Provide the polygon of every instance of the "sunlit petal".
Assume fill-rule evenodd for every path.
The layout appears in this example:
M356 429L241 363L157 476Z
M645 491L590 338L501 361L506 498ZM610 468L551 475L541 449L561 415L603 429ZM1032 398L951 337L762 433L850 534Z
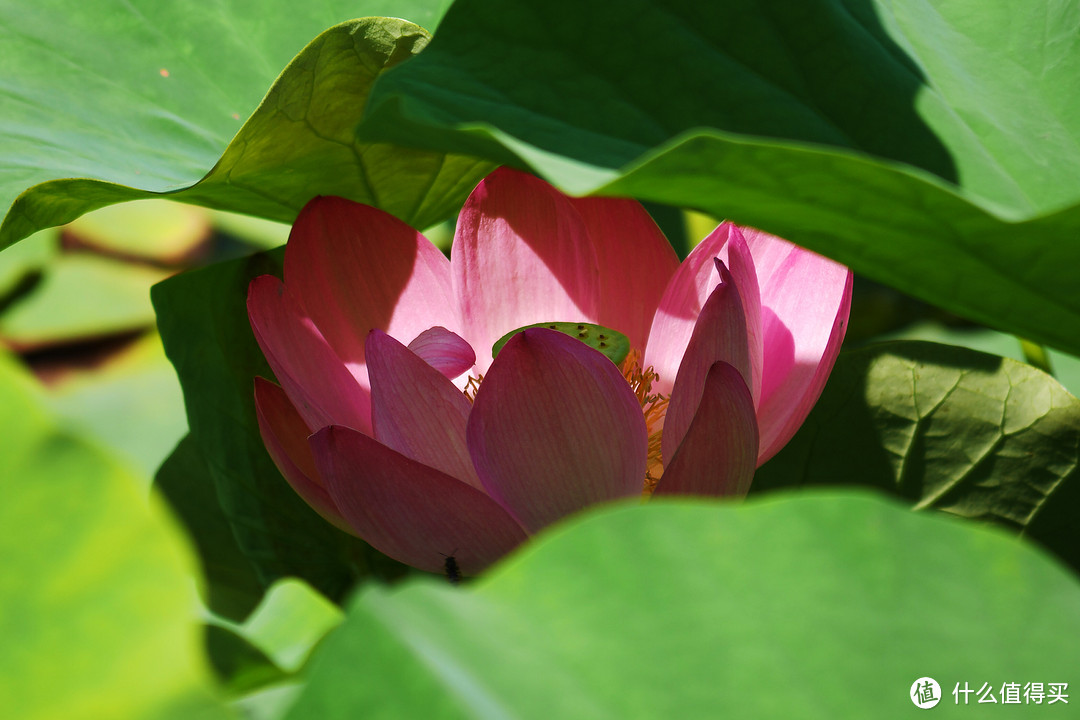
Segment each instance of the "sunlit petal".
M683 356L702 308L719 281L714 262L717 257L726 263L728 259L727 242L735 227L729 223L724 223L717 228L696 247L680 265L667 284L653 319L644 359L645 365L652 366L659 377L654 386L655 390L666 395L670 394Z
M508 331L534 323L551 321L596 322L599 293L597 260L584 223L568 199L545 182L519 171L502 168L489 175L473 192L460 213L452 251L453 286L462 314L462 334L477 352L477 365L481 373L490 365L492 344Z
M715 269L722 282L715 287L698 317L675 381L664 423L662 451L666 466L684 439L685 434L697 412L708 373L715 363L721 361L734 367L741 376L746 387L750 386L752 374L745 319L739 291L730 273L720 260L715 260Z
M283 279L333 349L363 385L367 383L364 365L364 340L371 329L381 329L405 342L432 326L442 326L456 332L459 328L458 314L451 289L450 264L443 254L418 232L382 210L335 197L319 197L307 204L295 222L286 249Z
M761 395L758 404L758 414L761 437L759 464L773 455L792 437L818 398L834 362L844 335L850 308L852 275L846 267L781 239L753 229L743 230L754 259L761 291L764 358Z
M640 350L645 348L654 313L669 281L679 264L678 257L651 217L638 202L626 199L587 197L570 199L586 225L596 253L599 270L599 324L618 330L629 338L631 347Z
M288 289L276 277L266 275L256 278L249 286L247 305L250 322L256 339L274 373L311 431L332 424L344 425L370 433L370 398L368 390L359 384L330 347L312 321L303 312Z

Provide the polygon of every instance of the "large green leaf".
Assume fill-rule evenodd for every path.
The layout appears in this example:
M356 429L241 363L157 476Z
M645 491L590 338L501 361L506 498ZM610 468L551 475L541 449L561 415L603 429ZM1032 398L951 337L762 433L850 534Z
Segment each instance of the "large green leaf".
M820 400L798 433L778 455L757 471L752 492L795 486L857 484L878 487L923 508L934 507L963 517L994 522L1032 534L1080 571L1080 534L1075 519L1080 507L1080 402L1049 376L1029 365L954 346L914 342L895 342L842 353Z
M231 695L241 695L259 690L268 686L274 686L286 680L287 676L260 650L243 637L230 629L214 624L210 624L205 627L205 643L210 662L219 680Z
M209 10L204 3L107 0L89 5L63 0L30 6L17 1L0 2L0 32L5 48L0 99L5 110L0 126L0 150L7 168L0 176L0 207L6 207L19 193L40 182L15 200L0 229L0 249L42 227L64 223L102 205L168 193L174 199L291 222L305 201L318 194L336 194L378 206L421 228L449 215L490 166L472 159L355 141L354 132L375 76L424 47L429 37L420 27L400 20L371 18L335 26L302 47L328 25L359 15L391 12L435 25L448 0L339 2L300 7L282 2L252 4L241 0L223 0ZM287 62L288 66L259 105L260 98Z
M216 718L228 715L213 697L201 650L190 590L192 564L188 548L155 497L148 503L138 483L115 460L78 438L59 430L45 410L30 381L8 356L0 354L0 432L5 436L0 466L0 549L4 570L0 575L0 632L6 647L0 658L0 692L5 716L22 720L172 718Z
M1021 342L1017 337L982 327L953 327L930 321L921 321L879 337L879 340L919 340L959 346L1020 361L1028 361L1024 355ZM1055 378L1074 396L1080 394L1080 357L1047 349L1047 359Z
M856 270L974 319L1080 353L1080 287L1074 277L1080 219L1080 96L1072 90L1080 80L1080 3L1055 0L929 3L919 0L734 0L707 4L690 0L556 0L544 3L461 0L449 12L431 46L415 60L390 71L375 85L360 135L527 164L568 191L631 195L678 206L690 206L770 230L851 265Z
M923 675L937 679L945 696L935 712L952 717L970 716L971 708L953 705L954 683L1065 682L1080 659L1080 583L1031 546L986 529L936 516L912 513L873 496L835 493L794 496L739 505L674 503L625 505L593 512L541 536L478 583L461 589L427 580L394 588L366 587L350 606L344 623L315 654L309 682L288 718L617 718L809 718L905 717L915 709L909 694L912 683Z
M315 645L342 620L342 610L301 581L290 578L277 583L269 589L257 608L242 624L232 623L219 617L211 617L207 628L207 643L209 656L219 676L234 693L244 693L272 691L284 684L295 685L299 680L293 676L303 666Z
M184 437L158 470L154 482L187 530L195 545L201 565L205 586L202 590L206 604L221 616L242 620L259 602L265 588L252 563L240 548L228 519L219 501L212 474L189 434Z
M313 648L330 630L338 625L342 619L341 610L304 583L290 577L277 583L269 589L259 606L237 630L240 634L267 654L279 667L288 672L295 672L305 663Z
M246 312L247 287L251 279L262 274L281 274L281 250L222 263L180 275L153 287L152 296L165 349L181 381L191 438L172 460L178 467L205 467L206 471L187 478L191 494L216 499L245 561L231 552L219 553L213 539L221 533L218 521L204 523L196 512L184 512L208 568L223 562L237 565L241 573L252 567L263 589L282 576L302 577L330 599L340 599L353 583L374 570L396 572L398 567L362 542L334 528L308 507L282 478L263 446L255 414L253 390L254 376L274 377L252 335ZM235 619L250 611L257 597L247 592L247 583L208 592L212 608ZM169 481L179 494L186 492L172 470ZM221 573L208 573L212 584L218 577L228 584L228 569ZM210 533L207 541L199 540L202 532ZM215 604L215 595L227 603Z

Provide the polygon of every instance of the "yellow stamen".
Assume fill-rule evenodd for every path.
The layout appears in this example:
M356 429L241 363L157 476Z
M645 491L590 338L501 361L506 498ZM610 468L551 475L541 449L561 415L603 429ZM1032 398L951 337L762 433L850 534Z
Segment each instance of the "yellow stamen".
M481 373L474 377L470 375L463 390L464 395L471 404L475 402L476 395L482 382L484 377Z
M648 498L653 492L663 473L661 443L664 419L669 400L667 396L651 392L652 385L659 377L651 366L643 369L641 365L642 354L636 349L630 351L622 366L623 374L641 405L648 433L648 448L646 472L643 482L643 497Z

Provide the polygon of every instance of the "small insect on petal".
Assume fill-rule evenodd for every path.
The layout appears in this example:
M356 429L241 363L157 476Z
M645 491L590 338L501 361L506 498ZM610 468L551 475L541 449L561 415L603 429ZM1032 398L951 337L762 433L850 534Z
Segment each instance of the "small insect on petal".
M451 584L456 585L460 583L461 577L461 573L454 555L445 556L444 569L445 573L448 580Z
M501 337L492 347L492 357L495 358L512 336L526 329L543 328L554 330L575 338L604 355L620 366L630 352L630 346L627 336L615 330L594 324L566 322L544 322L529 325L513 330Z

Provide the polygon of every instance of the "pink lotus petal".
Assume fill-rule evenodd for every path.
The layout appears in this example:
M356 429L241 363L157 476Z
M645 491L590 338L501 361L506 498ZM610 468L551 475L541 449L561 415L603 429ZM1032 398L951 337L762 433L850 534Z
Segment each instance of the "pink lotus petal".
M753 401L742 374L727 362L717 362L710 368L706 377L701 402L683 441L668 464L654 492L658 495L743 496L749 489L756 467L758 434Z
M466 423L472 406L464 395L448 378L393 338L377 329L368 335L366 348L372 391L373 436L380 442L411 459L441 471L478 489L482 487L474 469L466 442Z
M788 441L801 424L818 398L834 362L845 332L850 306L852 275L846 267L766 233L747 228L743 231L754 258L761 290L764 357L761 395L757 406L761 439L759 464L771 457Z
M620 331L629 338L631 347L642 351L646 346L654 312L671 277L679 264L678 257L647 211L637 201L612 198L589 197L570 199L584 221L596 252L600 276L598 324Z
M274 373L311 431L330 424L346 425L364 432L371 432L369 391L359 385L327 343L312 321L306 317L289 290L275 277L267 275L255 278L249 286L247 305L250 322L256 339Z
M364 340L371 329L380 329L401 339L414 338L426 329L436 325L459 331L459 317L451 289L449 260L424 237L406 224L381 210L336 197L317 197L305 206L294 224L286 250L284 269L285 282L335 351L362 385L367 385L364 364Z
M504 333L531 324L551 321L596 322L599 287L597 260L584 223L568 199L542 180L508 168L498 169L482 181L470 196L460 214L452 250L453 288L462 312L463 334L477 353L477 368L484 373L491 362L491 347Z
M653 367L659 378L653 385L653 391L666 395L670 395L680 365L702 307L720 280L714 269L714 259L718 258L728 263L727 242L735 227L728 222L719 226L695 248L679 266L668 283L654 316L644 357L644 365Z
M306 424L289 400L282 388L260 377L255 377L255 399L257 418L261 436L274 463L293 489L320 515L340 529L353 535L353 530L341 515L324 486L316 468L307 438L310 433Z
M593 503L641 494L647 453L646 427L640 406L618 368L607 358L575 339L548 329L529 329L518 333L507 342L480 386L467 427L468 444L480 479L487 493L511 511L528 531L534 532L557 519Z
M439 471L405 457L365 435L346 428L332 426L319 431L310 439L316 464L326 483L330 494L357 534L380 551L402 562L430 572L442 572L447 557L453 556L462 573L475 574L525 540L526 534L506 511L482 492Z
M725 247L728 255L727 263L739 295L745 317L748 347L752 373L752 382L750 389L756 405L761 393L761 387L764 358L764 338L761 320L761 301L755 263L744 237L737 226L732 226L729 231L729 240Z
M436 326L423 331L408 345L408 349L451 380L466 372L475 364L476 358L473 349L463 338L443 327Z
M665 418L661 446L662 455L666 467L680 445L697 412L710 368L719 361L733 365L742 377L744 383L748 388L753 380L747 336L745 316L739 292L729 271L720 260L714 260L721 282L711 293L699 316L676 377Z

